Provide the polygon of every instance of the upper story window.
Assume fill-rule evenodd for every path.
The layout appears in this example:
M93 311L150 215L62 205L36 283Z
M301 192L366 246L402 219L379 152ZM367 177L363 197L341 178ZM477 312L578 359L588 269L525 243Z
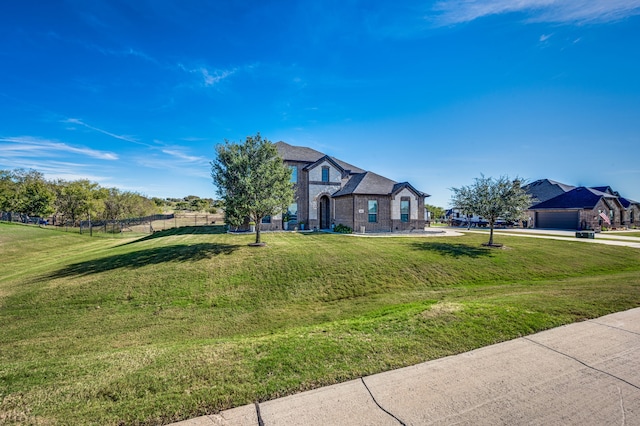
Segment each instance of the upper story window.
M368 222L373 223L377 222L378 206L378 201L376 200L369 200L368 203Z
M401 222L409 222L410 210L410 200L408 199L401 199L400 204L400 214Z
M289 166L292 172L290 182L293 183L297 183L297 173L298 169L297 166Z
M322 182L329 182L329 167L327 166L323 166L322 169Z

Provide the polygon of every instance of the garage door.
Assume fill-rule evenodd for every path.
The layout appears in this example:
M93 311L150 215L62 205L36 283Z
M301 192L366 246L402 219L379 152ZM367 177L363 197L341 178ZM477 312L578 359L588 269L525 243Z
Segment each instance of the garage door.
M579 224L578 211L543 212L536 212L536 228L566 229L577 229Z

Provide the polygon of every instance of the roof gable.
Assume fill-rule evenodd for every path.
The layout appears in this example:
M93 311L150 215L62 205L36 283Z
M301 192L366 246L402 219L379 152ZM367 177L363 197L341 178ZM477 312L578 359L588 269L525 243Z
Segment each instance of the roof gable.
M602 192L592 188L582 187L577 187L572 190L564 193L558 196L537 204L531 207L532 210L541 209L591 209L595 208L599 201L604 198L612 202L618 198L608 193Z
M304 162L310 164L316 163L316 162L325 157L331 158L341 169L347 173L362 173L366 171L337 158L332 157L308 147L294 146L281 141L274 144L279 154L283 160L287 161Z
M413 187L410 183L406 182L401 182L403 183L397 183L392 191L392 195L394 195L406 188L407 189L413 192L419 197L429 197L430 195L417 190L417 189Z
M524 186L525 191L540 203L547 201L572 190L576 187L548 179L540 179Z
M307 147L294 146L281 141L274 144L275 147L282 159L286 161L295 161L312 163L325 156L325 154Z
M344 175L347 171L331 157L327 155L326 155L314 162L304 167L304 170L311 170L326 162L327 162L333 166Z
M363 195L388 195L392 193L397 182L371 172L364 172L353 176L342 189L333 194L334 197L356 194Z

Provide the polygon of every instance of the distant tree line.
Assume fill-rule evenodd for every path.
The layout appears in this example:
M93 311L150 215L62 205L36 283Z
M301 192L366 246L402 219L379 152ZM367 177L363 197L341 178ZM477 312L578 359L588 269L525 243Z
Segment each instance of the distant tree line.
M170 199L150 198L135 192L103 187L98 184L85 179L69 181L60 179L48 181L41 172L34 170L16 169L14 170L0 170L0 212L20 215L23 220L34 217L45 218L51 217L54 224L70 224L74 226L84 220L99 221L114 221L147 216L169 210L206 211L214 213L213 209L219 207L213 199L202 199L196 196L189 196L182 199Z
M199 212L205 212L213 214L217 213L219 209L223 207L223 204L221 200L215 200L211 198L203 198L193 195L189 195L183 198L166 198L164 199L156 197L152 198L153 202L160 208L164 210Z

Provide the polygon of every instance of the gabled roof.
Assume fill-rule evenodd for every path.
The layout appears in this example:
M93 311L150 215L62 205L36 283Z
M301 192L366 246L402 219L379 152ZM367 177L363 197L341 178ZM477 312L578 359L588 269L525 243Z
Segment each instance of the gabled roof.
M371 172L366 171L343 161L306 147L293 146L281 141L274 144L279 154L283 160L307 163L304 169L309 170L327 161L343 173L343 177L350 175L350 179L347 182L344 187L332 195L334 197L356 194L371 195L391 195L396 193L404 188L408 188L419 196L428 197L429 195L417 190L407 182L399 183Z
M398 183L394 181L379 175L372 172L365 172L353 175L343 188L332 195L334 197L338 197L348 195L392 195L406 188L423 197L428 197L429 195L417 190L407 182Z
M406 188L415 193L419 196L426 197L430 197L430 195L417 190L417 189L413 187L410 183L406 182L401 182L403 183L396 183L392 192L392 194L395 194Z
M305 162L312 163L325 156L325 154L307 147L293 146L281 141L274 144L279 154L284 160Z
M606 193L613 195L617 195L610 186L599 186L595 187L591 187L591 188L601 192Z
M280 156L286 161L304 162L310 164L312 164L324 157L329 157L347 173L362 173L366 171L336 158L328 156L325 154L308 147L294 146L281 141L274 144Z
M549 179L539 179L527 185L525 185L525 188L534 188L534 187L546 184L557 187L558 188L565 192L567 192L575 188L575 186L562 183Z
M372 172L364 172L353 176L342 189L333 194L333 197L355 194L368 195L387 195L392 193L396 182Z
M535 205L529 208L533 210L544 209L593 209L602 198L604 198L610 201L618 199L617 197L611 194L596 190L596 189L584 187L577 187L558 196Z
M331 157L327 155L324 156L313 163L309 164L303 168L305 169L303 170L308 170L312 169L325 162L327 162L331 164L342 173L348 172L339 164L338 164L336 160Z
M575 188L574 186L568 185L548 179L539 179L523 187L524 190L535 199L534 202L540 203L554 198Z
M619 197L619 200L622 205L624 208L628 208L632 205L636 205L640 206L640 202L624 198L625 197Z

